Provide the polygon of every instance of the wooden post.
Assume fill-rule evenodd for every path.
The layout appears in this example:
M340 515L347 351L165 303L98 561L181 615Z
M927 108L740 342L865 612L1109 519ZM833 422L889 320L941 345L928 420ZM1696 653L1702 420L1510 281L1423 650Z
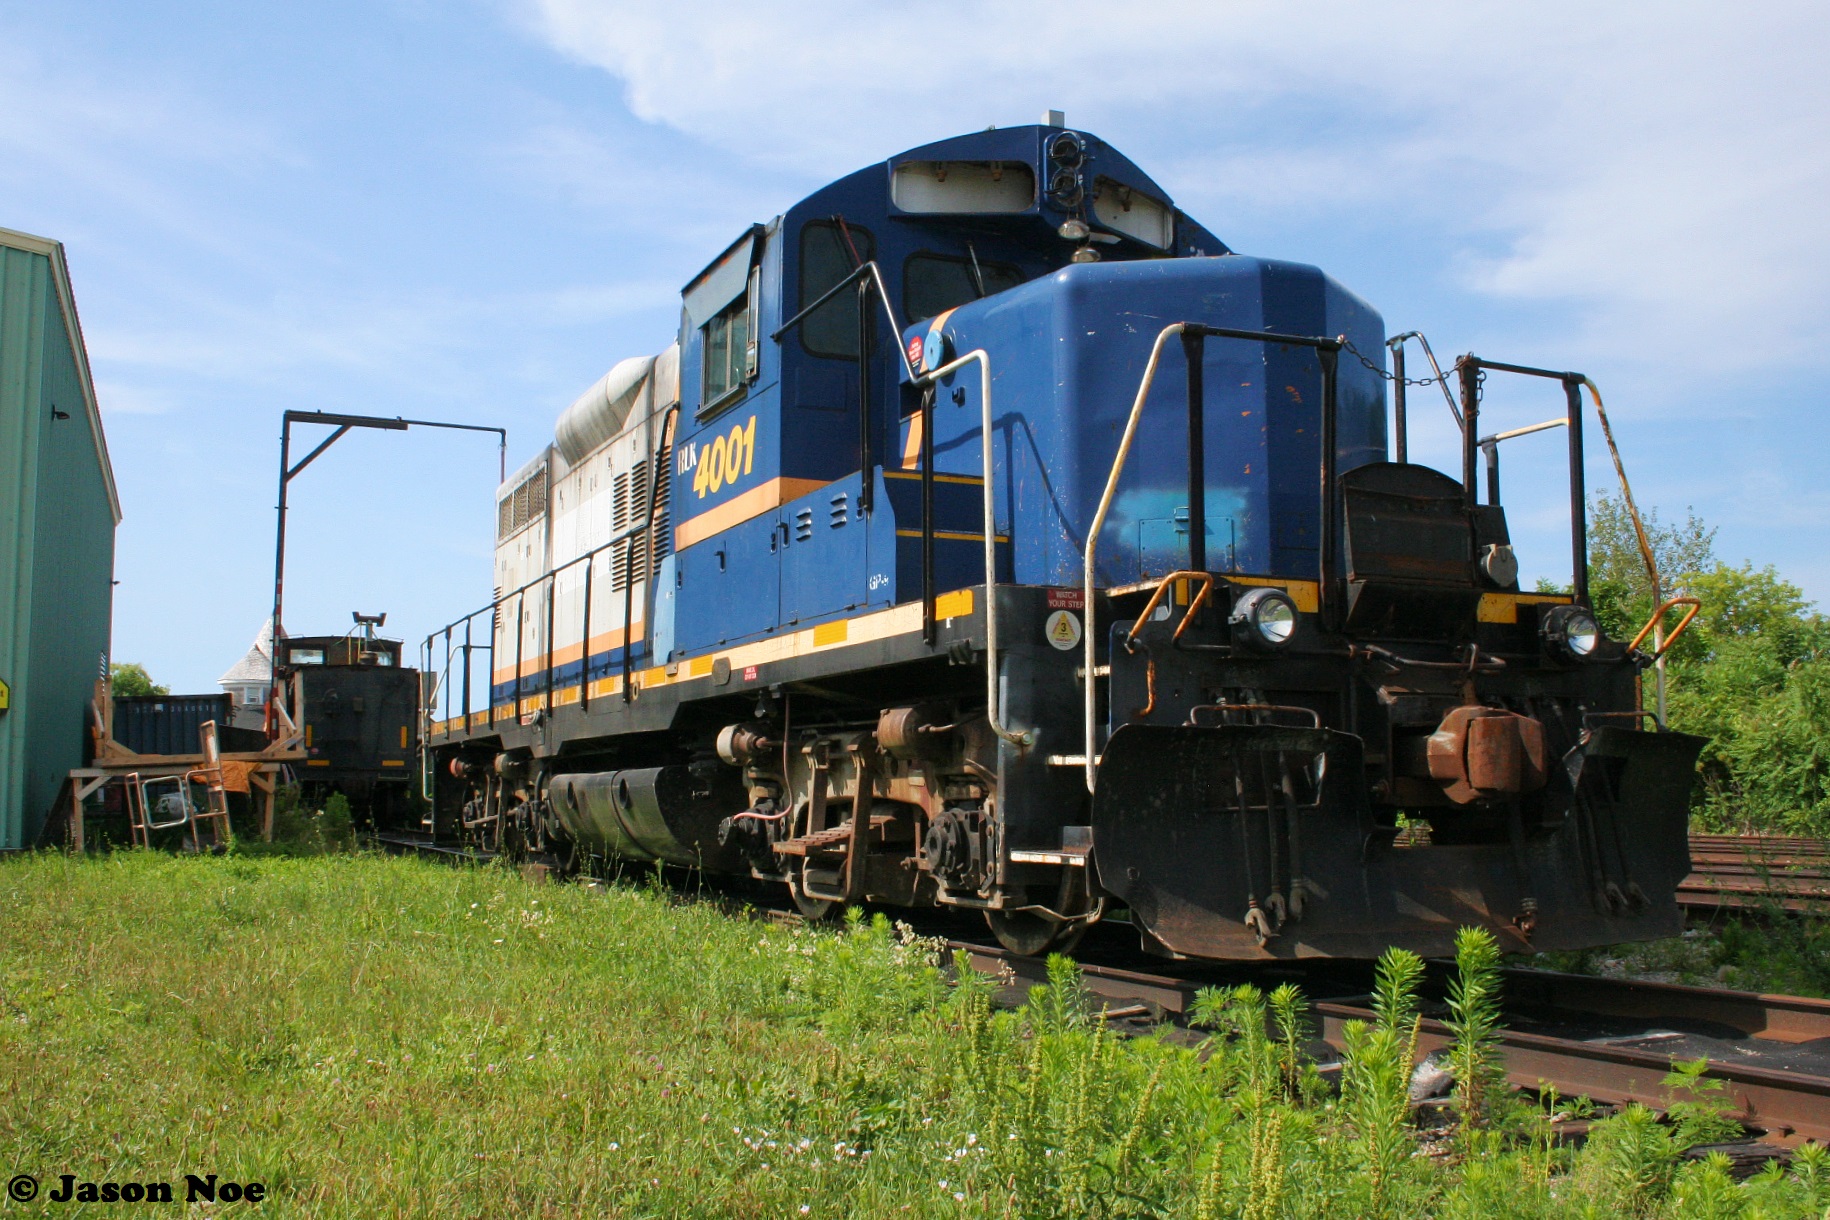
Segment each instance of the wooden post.
M80 856L84 850L84 802L78 794L79 786L77 780L72 779L67 781L65 790L70 794L72 805L70 823L71 829L72 851Z
M249 775L250 782L261 791L262 833L263 841L272 842L274 823L276 777L274 772L268 770L268 766L264 766Z

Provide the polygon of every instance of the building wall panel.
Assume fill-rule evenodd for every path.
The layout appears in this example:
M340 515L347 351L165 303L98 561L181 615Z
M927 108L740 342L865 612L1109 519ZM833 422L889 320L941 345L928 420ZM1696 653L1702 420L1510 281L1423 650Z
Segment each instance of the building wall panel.
M69 770L85 762L88 699L96 679L106 672L111 625L114 530L120 518L109 463L60 246L52 242L0 229L0 677L11 686L11 709L0 717L0 851L32 846Z

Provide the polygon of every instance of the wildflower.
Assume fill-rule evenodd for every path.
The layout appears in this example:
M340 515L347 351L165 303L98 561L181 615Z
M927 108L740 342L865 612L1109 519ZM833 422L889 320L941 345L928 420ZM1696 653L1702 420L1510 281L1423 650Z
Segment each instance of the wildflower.
M800 1214L805 1215L810 1213L811 1209L810 1205L806 1204L802 1204L799 1208Z
M962 1192L956 1192L952 1195L956 1201L963 1202L967 1196Z
M978 1137L974 1134L968 1134L966 1141L968 1147L975 1146L978 1142Z
M620 1150L620 1144L615 1141L611 1141L608 1146L609 1150L614 1151Z

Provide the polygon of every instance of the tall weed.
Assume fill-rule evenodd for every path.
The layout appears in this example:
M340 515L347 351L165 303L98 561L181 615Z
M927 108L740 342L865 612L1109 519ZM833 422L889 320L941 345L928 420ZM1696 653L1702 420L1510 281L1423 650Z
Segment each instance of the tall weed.
M1456 971L1449 985L1447 1025L1454 1039L1448 1056L1454 1073L1459 1135L1465 1147L1470 1143L1474 1132L1488 1117L1496 1091L1504 1081L1497 1050L1500 1022L1500 950L1493 936L1484 929L1462 928L1456 936Z

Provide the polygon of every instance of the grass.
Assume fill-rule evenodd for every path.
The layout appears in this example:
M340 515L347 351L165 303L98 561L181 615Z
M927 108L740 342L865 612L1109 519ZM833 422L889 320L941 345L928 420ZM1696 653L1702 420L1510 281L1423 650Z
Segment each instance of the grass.
M1749 919L1727 916L1709 925L1691 928L1678 938L1518 957L1516 964L1573 973L1633 978L1830 999L1830 917L1791 914L1774 908L1765 918Z
M1830 1166L1815 1151L1784 1172L1736 1185L1720 1163L1678 1163L1679 1128L1633 1110L1607 1123L1581 1155L1555 1148L1542 1112L1485 1104L1440 1155L1421 1156L1404 1095L1413 1043L1415 970L1400 957L1386 962L1376 1023L1353 1033L1338 1095L1296 1048L1306 1034L1300 996L1243 989L1204 996L1200 1012L1215 1033L1199 1053L1153 1038L1120 1040L1105 1029L1065 959L1022 1012L995 1011L984 982L948 985L929 946L876 919L818 933L763 925L644 886L534 886L510 872L369 855L190 858L125 851L88 860L45 854L0 863L0 1170L101 1181L181 1180L186 1172L267 1183L271 1216L1003 1216L1028 1217L1563 1216L1821 1216L1830 1202ZM1472 996L1491 963L1485 951L1463 954Z

